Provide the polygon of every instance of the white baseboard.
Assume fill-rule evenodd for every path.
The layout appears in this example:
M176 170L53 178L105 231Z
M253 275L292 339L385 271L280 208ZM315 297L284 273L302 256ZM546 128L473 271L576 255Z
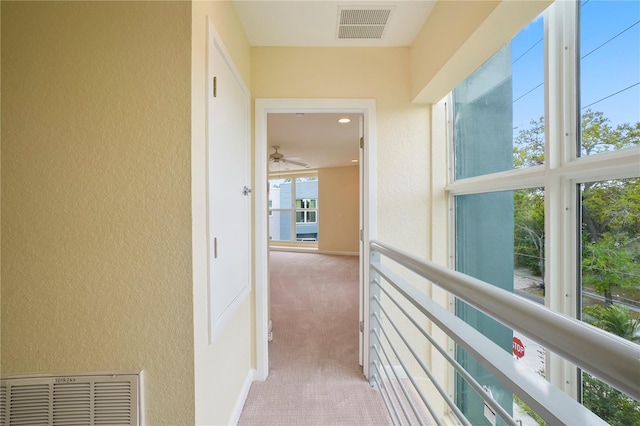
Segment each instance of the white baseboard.
M310 248L289 246L270 246L268 251L281 251L288 252L309 253L313 253L329 255L357 256L359 256L359 252L343 251L320 250L315 247Z
M249 393L250 388L256 371L255 369L250 369L248 373L242 388L239 394L235 405L228 423L230 425L237 425L239 420L247 398Z
M333 255L352 256L359 256L359 252L339 251L317 250L319 254Z
M396 375L398 379L407 379L408 377L405 371L401 365L397 365L389 366L391 365L386 365L384 366L387 377L389 377L395 381Z
M290 246L269 246L269 251L281 251L288 252L311 253L317 253L317 248L316 246L312 247Z

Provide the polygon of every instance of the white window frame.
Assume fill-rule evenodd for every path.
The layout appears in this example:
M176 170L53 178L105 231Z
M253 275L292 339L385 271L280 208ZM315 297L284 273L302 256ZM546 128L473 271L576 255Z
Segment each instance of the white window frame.
M297 198L296 201L296 223L318 223L318 198ZM298 207L298 201L300 201L303 206L305 201L315 201L316 207ZM309 213L311 212L315 213L315 220L309 220ZM298 221L298 213L303 213L304 221Z
M271 173L267 178L268 183L274 179L291 179L291 201L290 206L285 207L281 206L274 208L269 207L269 216L272 216L273 212L289 212L291 219L291 224L290 228L291 240L269 240L269 244L273 246L277 246L281 245L288 246L299 244L307 246L317 243L317 239L314 241L299 240L296 236L296 226L299 224L318 224L318 210L319 196L315 199L309 199L316 201L316 208L312 209L298 208L296 203L298 199L296 193L296 179L305 177L314 178L319 182L318 170L311 170L284 172ZM316 211L316 222L297 222L297 212L307 212L310 211Z
M545 55L546 59L545 72L545 164L523 169L518 169L470 178L454 180L453 131L449 130L447 137L449 144L449 184L445 187L452 207L456 196L472 194L540 187L545 188L545 282L549 283L545 297L545 307L572 317L579 317L577 309L581 295L578 285L579 269L578 234L579 218L577 185L587 182L640 177L640 147L633 148L581 157L577 157L578 120L577 89L578 85L576 64L577 39L576 2L554 2L544 14ZM577 368L547 350L546 377L553 384L575 398L579 398L580 381ZM455 231L451 225L449 244L455 254ZM452 117L452 94L447 99L447 116ZM455 224L455 209L450 208L449 224Z
M296 223L299 224L301 223L306 224L308 223L313 224L318 223L317 221L318 203L318 199L308 198L303 199L296 199ZM301 201L301 205L305 204L304 201L310 201L308 202L314 201L316 207L313 208L309 207L304 207L297 208L297 201ZM308 220L309 214L310 212L314 212L316 220L312 221ZM304 221L297 221L297 213L303 213Z

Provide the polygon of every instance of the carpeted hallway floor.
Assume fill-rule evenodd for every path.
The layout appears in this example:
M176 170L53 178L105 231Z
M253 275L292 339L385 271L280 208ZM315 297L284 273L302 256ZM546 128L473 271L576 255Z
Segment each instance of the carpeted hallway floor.
M241 426L258 425L386 425L391 423L380 394L369 386L358 363L358 258L351 256L335 256L307 253L270 252L271 291L270 298L274 337L269 346L270 374L266 381L253 383L239 422Z

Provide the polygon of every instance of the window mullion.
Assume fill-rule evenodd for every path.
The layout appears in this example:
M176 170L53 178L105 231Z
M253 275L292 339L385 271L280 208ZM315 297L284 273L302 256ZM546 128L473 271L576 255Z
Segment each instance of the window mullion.
M291 241L296 241L297 219L297 207L296 202L297 204L296 187L296 178L292 178L291 181L291 221L290 219L291 224L290 229Z
M578 297L576 272L577 268L577 230L578 217L575 184L563 174L565 166L575 159L577 148L576 41L575 2L556 2L549 8L545 22L545 49L547 61L546 74L547 83L546 108L545 185L545 228L546 242L545 246L546 272L545 282L549 283L545 304L552 310L575 318ZM574 397L578 394L577 370L573 366L560 357L547 351L547 376L550 382Z
M453 195L458 195L505 191L537 187L543 186L544 180L544 166L540 165L521 169L516 169L457 180L447 185L446 190Z

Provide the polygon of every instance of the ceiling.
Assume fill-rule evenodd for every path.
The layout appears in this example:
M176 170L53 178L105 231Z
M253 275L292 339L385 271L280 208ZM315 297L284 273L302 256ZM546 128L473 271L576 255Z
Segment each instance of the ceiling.
M319 0L279 1L262 0L258 1L234 0L234 5L251 46L346 47L364 46L373 47L410 46L426 20L436 1L378 1L346 0L342 2ZM339 17L350 18L341 14L341 10L371 11L385 9L390 11L381 34L364 33L359 31L351 34L344 34L345 38L338 38ZM351 23L351 27L381 25L381 22L371 22L375 17L370 14L351 14L352 21L343 24Z
M354 166L358 164L351 160L358 160L359 150L359 114L311 113L270 113L267 117L267 137L270 154L275 153L274 146L279 146L279 152L289 159L307 164L305 167L286 162L276 163L270 162L270 172L299 170L332 167ZM338 123L338 118L349 118L351 122L344 124Z
M411 45L425 22L436 1L378 1L346 0L342 2L323 0L278 1L262 0L256 1L234 0L234 6L251 46L292 47L391 47ZM359 135L357 115L346 115L353 121L346 125L336 123L338 119L346 114L269 114L267 135L270 154L274 145L280 146L279 152L288 158L305 163L311 168L350 166L356 164L351 161L358 158ZM298 170L306 168L290 164L269 164L272 171Z

